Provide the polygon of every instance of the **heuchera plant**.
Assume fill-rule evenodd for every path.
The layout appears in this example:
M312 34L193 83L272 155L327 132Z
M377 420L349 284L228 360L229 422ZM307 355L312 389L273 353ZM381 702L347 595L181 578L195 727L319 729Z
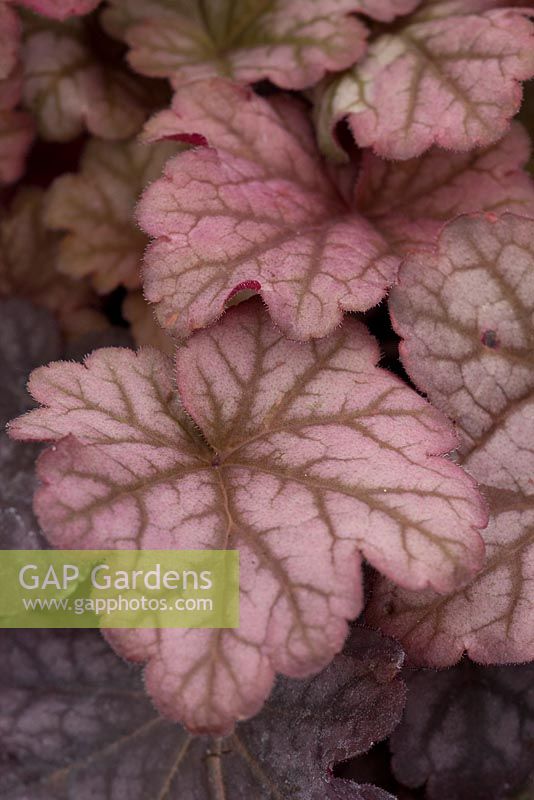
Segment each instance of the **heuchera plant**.
M0 0L0 363L2 371L0 462L0 546L4 549L238 549L240 556L240 623L237 629L110 629L102 631L4 631L0 637L0 795L8 800L508 800L532 800L534 723L534 318L534 186L528 169L534 123L530 78L534 77L534 7L513 0Z

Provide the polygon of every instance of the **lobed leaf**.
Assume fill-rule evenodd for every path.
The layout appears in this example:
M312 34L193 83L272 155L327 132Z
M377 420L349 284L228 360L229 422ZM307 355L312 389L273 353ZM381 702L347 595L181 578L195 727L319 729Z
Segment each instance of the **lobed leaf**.
M534 186L531 179L522 169L530 158L530 140L520 123L513 123L510 132L493 146L465 154L453 154L434 148L418 158L400 162L385 161L368 151L364 152L357 190L357 203L360 209L374 224L397 251L405 254L417 250L432 248L443 225L463 213L482 211L501 213L506 211L534 216Z
M64 354L69 358L81 359L89 351L105 344L103 333L99 338L85 336L74 339L63 354L57 322L47 309L38 308L22 298L13 297L0 300L0 373L2 377L2 392L0 398L0 495L0 549L42 549L47 547L32 509L32 497L37 484L35 473L35 461L42 447L37 444L31 446L11 440L5 432L5 426L9 419L35 406L26 390L28 376L33 369ZM108 328L106 332L107 344L116 344L122 339L123 344L128 344L123 333L119 336L116 329ZM1 765L0 766L0 791L2 790Z
M215 148L200 147L181 154L167 164L162 177L146 190L138 209L139 224L157 241L150 245L145 256L144 283L145 297L155 304L159 323L180 338L212 322L223 313L226 301L242 288L254 289L262 295L276 324L288 337L305 340L328 334L341 322L343 311L365 310L379 302L396 276L398 262L379 233L356 210L353 196L354 174L352 166L332 172L319 157L309 121L301 104L284 97L270 103L245 89L218 80L182 89L171 108L149 122L145 134L149 140L172 137L198 144L207 142Z
M143 189L160 174L165 161L177 152L177 145L171 142L163 142L151 145L141 144L133 140L122 142L105 142L94 139L84 149L79 174L65 174L56 179L47 197L45 219L47 227L68 232L61 239L58 256L58 270L74 278L90 277L93 285L99 293L108 293L121 284L131 289L140 286L140 261L148 239L134 224L133 209Z
M393 579L413 589L450 590L479 567L482 554L477 528L486 523L486 511L471 479L450 461L439 456L455 446L455 438L445 418L397 379L376 367L379 349L363 327L351 319L333 337L305 345L290 342L277 332L256 300L231 308L220 324L193 337L177 354L177 385L183 408L175 391L170 363L158 350L99 350L81 365L58 362L33 373L29 391L43 406L10 424L15 439L58 441L38 462L43 485L34 499L38 517L52 545L68 548L232 548L240 551L241 598L239 630L169 629L107 632L117 651L131 660L148 661L145 683L159 710L194 731L229 732L235 720L256 714L270 690L275 671L299 678L322 669L340 649L347 632L347 622L361 610L360 554Z
M207 5L199 0L183 0L170 4L164 0L112 0L110 9L103 13L104 25L112 34L124 39L130 47L129 61L134 69L145 75L170 78L174 87L179 90L188 82L220 75L242 83L252 83L266 78L283 88L300 89L315 83L327 72L347 68L361 56L365 48L366 29L356 18L347 15L362 5L361 0L273 0L267 3L254 0L225 0ZM386 15L392 3L388 1Z
M23 50L24 80L24 103L35 117L40 136L50 141L67 141L76 137L86 129L94 135L106 139L122 139L130 137L138 131L146 115L139 89L126 73L99 63L84 41L82 22L71 20L61 26L41 23L34 20L27 33Z
M485 534L487 561L475 580L444 598L428 592L417 596L382 583L373 598L368 618L399 638L414 662L442 666L455 663L466 650L472 659L482 663L502 663L534 659L534 633L532 629L534 564L534 511L532 474L534 466L533 385L534 221L506 213L501 219L491 215L461 217L443 230L436 254L408 258L391 298L392 321L404 340L401 346L402 361L412 379L431 401L454 419L461 436L461 460L467 471L478 481L490 504L491 519Z
M379 789L333 778L333 762L360 752L388 734L400 717L404 700L404 685L398 676L403 654L397 644L359 627L351 636L350 645L321 675L306 681L280 680L267 707L253 721L240 724L233 735L223 740L189 736L183 729L157 716L144 693L138 674L116 658L99 637L88 631L1 631L0 640L6 655L0 664L0 744L10 757L0 771L0 784L5 800L22 800L30 790L32 800L144 800L158 796L167 800L211 800L215 786L219 799L252 798L259 800L369 800L393 800L392 796Z
M103 330L108 324L105 318L97 308L97 298L86 283L74 281L58 272L58 236L45 228L43 218L45 199L45 193L38 188L25 186L17 191L8 209L4 210L0 225L0 295L14 295L27 298L35 305L47 308L57 317L63 332L70 337L96 330Z
M370 45L366 57L344 75L334 78L322 91L321 107L318 112L321 142L326 151L335 158L341 158L340 148L332 140L332 127L346 115L357 143L387 158L406 159L418 156L434 144L447 149L462 151L493 144L506 132L510 118L518 111L521 101L520 82L534 75L533 25L528 19L528 8L507 8L495 0L424 0L412 15L402 19L395 28L378 35Z
M392 765L397 778L410 787L426 786L426 797L431 800L503 800L522 785L532 768L532 742L534 731L534 664L497 667L481 667L465 660L453 668L442 672L422 671L407 676L408 698L403 721L390 738L390 744L393 755Z

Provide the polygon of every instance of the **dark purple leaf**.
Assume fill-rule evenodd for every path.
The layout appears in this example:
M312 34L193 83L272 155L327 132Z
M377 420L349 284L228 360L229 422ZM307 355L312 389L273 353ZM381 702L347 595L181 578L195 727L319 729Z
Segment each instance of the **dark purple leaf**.
M393 769L398 779L411 788L426 784L427 800L499 800L508 796L524 782L533 766L534 744L534 664L493 667L483 667L465 659L454 668L439 672L428 670L417 672L408 678L408 699L403 721L392 736Z
M0 299L0 377L2 385L0 404L0 423L2 428L14 413L21 413L36 405L26 390L26 383L31 370L60 356L60 339L58 330L51 314L47 310L34 308L29 302L16 298Z
M60 341L57 325L50 313L43 309L37 309L25 300L11 298L0 300L0 379L2 386L0 400L0 549L22 548L33 549L45 546L32 510L32 497L35 486L34 465L36 456L41 448L37 445L24 446L9 439L4 430L4 426L14 413L21 413L35 405L26 390L26 382L30 372L36 367L60 356Z
M280 679L262 714L238 726L235 734L225 739L189 736L181 727L158 716L143 690L139 671L120 662L97 633L86 631L3 631L0 637L0 796L6 800L183 800L394 800L387 792L372 786L363 786L333 777L333 763L361 753L392 730L403 710L405 688L398 676L404 654L394 642L364 628L356 628L345 650L322 674L307 680Z

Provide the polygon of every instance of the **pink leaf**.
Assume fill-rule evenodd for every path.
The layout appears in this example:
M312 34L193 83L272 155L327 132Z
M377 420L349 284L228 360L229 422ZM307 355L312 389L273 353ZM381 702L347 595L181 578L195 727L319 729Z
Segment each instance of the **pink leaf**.
M0 185L12 183L18 180L23 173L27 154L34 140L34 123L30 116L16 108L19 102L22 88L22 77L19 68L15 68L7 77L0 81ZM2 21L0 17L0 26Z
M18 4L26 7L37 13L47 17L62 20L72 16L77 16L87 14L95 9L102 0L16 0Z
M402 346L403 363L413 380L432 401L454 419L461 434L461 459L467 471L479 482L490 503L491 519L485 535L487 554L485 566L470 585L441 598L431 592L415 595L382 583L374 596L368 618L401 639L413 661L439 666L455 663L465 650L478 663L499 663L534 659L533 613L534 547L534 475L533 328L534 270L533 221L507 214L500 220L491 215L460 218L443 229L437 253L409 258L401 271L400 285L392 293L391 306L395 327L404 339Z
M502 140L483 150L474 150L467 154L453 154L434 148L419 158L401 162L386 161L365 150L357 192L357 202L360 209L375 225L397 251L406 252L432 247L442 226L448 221L463 213L479 211L502 212L507 211L534 216L534 186L531 179L522 169L528 161L530 153L529 137L519 123L513 123L511 130Z
M124 72L100 64L85 41L85 30L80 20L71 20L63 25L36 25L29 30L23 50L24 78L24 102L36 119L40 137L53 141L66 141L74 138L87 129L90 133L105 139L122 139L137 133L146 115L137 84Z
M363 5L359 0L275 0L269 3L251 3L246 0L225 0L207 5L199 0L181 0L173 5L163 0L112 0L110 9L103 13L104 23L110 33L124 39L131 48L129 61L136 70L145 75L170 78L176 90L191 81L222 75L242 83L251 83L267 78L283 88L299 89L314 84L327 72L346 68L355 62L364 52L366 31L362 23L348 14ZM392 2L388 0L386 14L389 19ZM365 5L376 6L381 4L371 1Z
M147 662L146 687L163 713L197 731L228 731L235 720L255 714L270 690L275 672L297 677L319 671L339 651L347 632L346 622L362 609L361 555L394 580L414 589L450 590L479 567L483 553L476 528L485 525L486 511L473 483L459 467L439 456L455 446L455 438L445 418L397 379L375 366L379 356L377 345L359 323L349 319L340 331L327 339L305 345L287 341L276 331L257 299L231 309L220 324L193 337L177 354L177 386L185 413L173 388L171 363L157 350L98 350L81 365L59 361L31 374L30 393L44 406L12 422L11 433L17 439L59 441L38 462L42 485L34 503L43 530L55 546L70 548L230 548L240 550L241 593L240 630L134 630L108 633L116 650L129 659Z
M534 75L533 25L527 18L528 9L494 8L500 4L489 0L470 0L458 2L443 0L426 0L413 15L402 19L400 25L393 30L377 36L370 46L366 57L349 72L333 81L324 92L320 113L321 139L328 151L339 158L339 151L330 141L332 126L346 114L357 144L374 148L377 154L390 158L405 159L419 155L434 144L459 151L492 144L505 133L510 119L519 109L521 98L520 82Z
M0 80L4 79L11 73L15 66L17 58L20 42L20 22L16 13L9 5L7 0L0 0Z
M392 20L397 16L409 14L420 4L421 0L358 0L355 6L354 10L377 20L387 22Z
M23 79L21 67L17 64L11 72L4 79L0 80L0 111L14 109L19 103L21 99Z
M12 183L19 179L23 172L26 157L34 138L34 129L33 122L30 116L24 112L15 110L0 110L0 183Z
M379 233L354 209L352 167L330 172L319 157L306 113L297 102L281 97L271 104L247 90L216 80L181 91L172 109L148 123L147 138L152 139L171 134L193 133L202 135L215 149L199 148L180 155L166 165L163 177L148 188L141 201L138 214L141 225L156 241L149 247L145 259L144 283L147 300L157 304L156 313L161 324L181 337L214 321L223 312L225 301L239 288L255 286L266 302L274 322L290 337L304 340L328 334L341 322L343 311L368 309L379 301L395 278L398 262Z

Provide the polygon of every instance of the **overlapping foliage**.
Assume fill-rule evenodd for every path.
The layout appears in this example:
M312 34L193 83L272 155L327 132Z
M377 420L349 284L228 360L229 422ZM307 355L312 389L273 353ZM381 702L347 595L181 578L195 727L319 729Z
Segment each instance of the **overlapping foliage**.
M529 4L508 0L112 0L0 0L0 277L4 423L20 414L0 441L1 547L238 548L241 561L241 621L238 630L111 630L104 637L123 658L145 664L144 686L102 641L85 633L5 633L1 645L12 654L0 666L0 793L9 800L144 799L383 800L423 787L429 800L503 800L528 780L532 740L532 666L487 666L534 660L533 350L534 340L534 187L528 171L533 116L528 102L516 121L524 82L534 75L534 39ZM365 623L399 639L412 669L405 718L391 737L392 767L381 788L351 781L351 760L396 728L404 702L401 645L365 627L348 628L363 609ZM34 512L30 507L38 442L50 443L38 459ZM128 324L139 350L129 349Z

